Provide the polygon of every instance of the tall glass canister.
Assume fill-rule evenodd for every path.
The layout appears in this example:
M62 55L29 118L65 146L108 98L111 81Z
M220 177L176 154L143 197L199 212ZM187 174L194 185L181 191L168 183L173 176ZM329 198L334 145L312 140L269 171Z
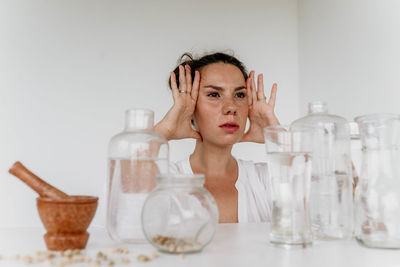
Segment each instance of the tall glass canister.
M312 128L303 127L303 129L298 128L293 131L284 126L273 126L264 128L264 135L270 181L271 209L270 235L269 239L272 244L284 247L300 246L304 248L312 245L312 236L310 218L309 205L312 152L314 132Z
M356 238L360 243L368 247L400 249L400 115L394 114L373 114L358 117L354 119L359 125L362 142L362 160L359 184L356 189L355 208L355 216L356 226L355 230Z
M293 122L290 129L307 126L312 127L316 130L314 141L313 155L312 156L313 162L311 182L311 193L310 197L311 215L313 234L316 239L347 239L352 237L353 231L353 195L352 197L353 185L350 140L350 128L346 119L336 115L329 114L326 102L317 101L309 103L309 113L308 115Z
M154 119L154 115L153 111L145 109L131 109L126 111L125 116L125 127L122 132L112 137L109 143L108 150L108 169L107 226L107 230L111 238L118 241L129 243L136 243L145 242L145 238L142 232L141 217L141 213L144 202L149 193L155 188L155 176L160 173L168 173L169 155L169 149L167 140L153 131Z

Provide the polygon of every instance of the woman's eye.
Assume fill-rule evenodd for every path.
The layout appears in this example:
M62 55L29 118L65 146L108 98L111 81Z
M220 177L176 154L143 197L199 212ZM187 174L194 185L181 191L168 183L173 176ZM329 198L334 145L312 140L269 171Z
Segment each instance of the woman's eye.
M206 96L215 97L219 97L219 94L217 92L213 92L211 93L210 93Z
M239 98L243 98L247 95L243 92L239 92L235 95Z

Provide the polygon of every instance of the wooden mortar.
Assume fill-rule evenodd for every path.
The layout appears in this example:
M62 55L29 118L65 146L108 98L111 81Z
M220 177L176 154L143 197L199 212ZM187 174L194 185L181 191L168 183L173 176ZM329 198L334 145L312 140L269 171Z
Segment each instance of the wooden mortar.
M9 172L20 179L40 195L37 199L37 206L40 218L47 231L44 237L47 248L50 250L85 249L90 234L86 231L95 214L98 204L98 197L88 196L70 196L47 183L31 172L19 162L15 162L13 166L10 168Z

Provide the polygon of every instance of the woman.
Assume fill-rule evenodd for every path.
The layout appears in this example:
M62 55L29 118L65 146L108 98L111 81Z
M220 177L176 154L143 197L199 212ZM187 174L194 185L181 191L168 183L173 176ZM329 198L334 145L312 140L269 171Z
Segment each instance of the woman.
M218 204L220 223L231 222L254 222L265 221L269 219L268 182L267 172L265 163L255 164L250 161L245 161L234 158L231 153L234 144L240 142L251 142L264 143L263 128L268 126L280 124L274 113L277 84L273 85L268 102L264 94L263 78L262 74L258 75L256 88L254 70L248 76L244 66L239 60L232 56L222 53L217 53L204 56L198 59L194 59L188 54L184 54L181 58L182 63L171 73L169 82L175 104L155 127L155 131L170 140L189 138L196 138L196 144L194 152L187 158L175 164L175 172L186 173L205 173L205 188L210 191ZM249 130L245 133L247 117L250 122Z

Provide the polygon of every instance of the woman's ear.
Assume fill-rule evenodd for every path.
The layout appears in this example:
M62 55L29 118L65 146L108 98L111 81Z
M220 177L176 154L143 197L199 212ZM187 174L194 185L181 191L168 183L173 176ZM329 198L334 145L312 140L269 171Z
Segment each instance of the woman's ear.
M198 131L197 127L193 118L191 120L191 126L193 130Z

